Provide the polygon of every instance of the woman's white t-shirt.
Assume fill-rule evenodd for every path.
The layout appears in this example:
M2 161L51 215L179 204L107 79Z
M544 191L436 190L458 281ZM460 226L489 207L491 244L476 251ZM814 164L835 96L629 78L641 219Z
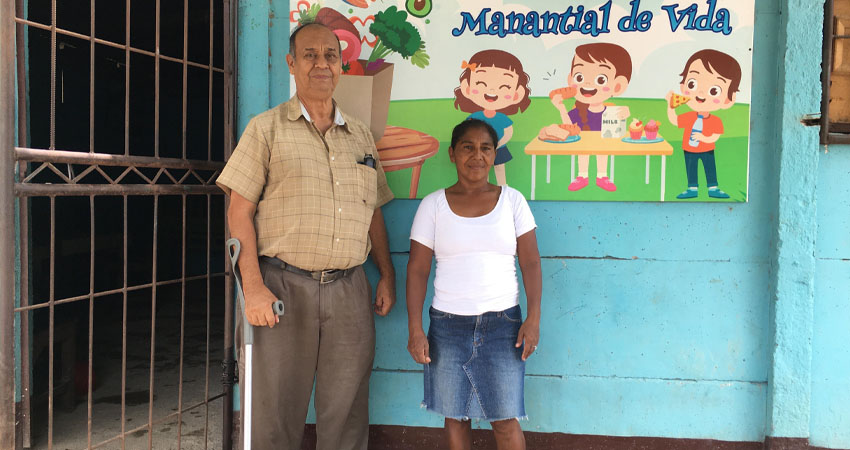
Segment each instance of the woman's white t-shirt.
M422 200L415 216L410 238L433 250L436 260L435 291L432 306L440 311L461 315L479 315L489 311L502 311L518 304L518 286L515 261L518 237L536 228L534 218L525 199L519 191L503 185L498 201L493 211L479 217L461 217L452 212L443 189L428 195Z

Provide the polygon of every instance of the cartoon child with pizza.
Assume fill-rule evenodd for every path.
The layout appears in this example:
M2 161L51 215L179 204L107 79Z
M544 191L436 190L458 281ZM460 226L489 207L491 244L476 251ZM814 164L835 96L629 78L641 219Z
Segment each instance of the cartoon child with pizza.
M678 127L684 129L683 146L688 188L677 196L678 199L696 198L698 194L698 172L699 160L703 163L709 197L724 199L729 198L728 194L719 189L716 171L715 154L715 144L724 132L723 123L713 112L730 108L734 105L742 75L740 66L734 58L724 53L709 48L694 53L687 62L681 76L680 88L682 96L671 91L667 95L668 107L667 112L669 121ZM693 110L680 115L676 115L675 108L685 104Z

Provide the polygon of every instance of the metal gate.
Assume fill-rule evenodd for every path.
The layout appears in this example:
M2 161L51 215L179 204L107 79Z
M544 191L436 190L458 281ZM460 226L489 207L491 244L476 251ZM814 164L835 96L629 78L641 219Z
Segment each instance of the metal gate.
M232 295L224 249L226 199L214 183L232 147L233 4L227 0L0 0L0 110L0 180L0 256L2 260L0 303L0 448L230 448L232 364Z

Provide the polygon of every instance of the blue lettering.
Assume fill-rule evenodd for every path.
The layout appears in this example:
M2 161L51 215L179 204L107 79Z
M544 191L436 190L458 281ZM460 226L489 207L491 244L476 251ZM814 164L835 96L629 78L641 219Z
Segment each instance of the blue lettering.
M559 26L559 32L566 35L573 31L573 26L568 23L573 13L573 6L569 6L564 12L561 16L561 20Z
M676 11L676 9L679 5L677 2L677 4L661 6L667 12L669 20L671 27L671 31L675 32L681 24L686 14L690 13L690 17L691 23L693 20L693 15L696 9L696 5L694 4L687 8L680 11ZM685 28L687 29L687 25Z
M472 15L468 12L462 12L461 15L463 21L460 27L452 30L452 35L456 37L461 35L467 27L471 31L478 27L478 29L475 35L486 34L484 29L487 14L490 10L490 8L483 8L476 19L473 20Z
M497 11L492 14L491 19L491 25L487 28L487 32L491 35L497 35L501 38L503 38L507 35L504 25L505 17L503 13Z
M561 16L559 14L547 11L543 14L542 19L542 24L544 32L548 33L557 34Z
M507 27L508 32L521 32L523 25L525 22L525 15L521 13L516 12L512 12L507 15L506 21L507 19L506 29Z
M590 10L585 13L584 18L584 22L581 26L581 34L589 34L594 37L598 36L599 32L597 25L597 15L595 11Z
M694 21L694 25L695 29L700 30L706 30L710 29L711 21L714 14L715 4L714 0L708 0L709 8L708 13L698 16Z
M618 30L622 32L628 32L637 30L636 25L637 17L639 9L640 4L640 0L632 0L630 3L631 7L631 11L629 15L621 18L618 22Z
M598 9L603 13L602 26L600 30L599 29L600 33L609 33L608 25L610 16L610 11L612 3L612 0L609 1Z
M731 34L732 30L730 23L730 13L726 8L716 9L717 0L707 0L708 9L705 14L698 15L698 5L695 3L683 9L677 10L678 4L661 6L667 12L672 31L676 31L684 23L683 29L687 30L710 31L727 35Z
M711 27L711 30L716 33L721 33L728 36L732 31L730 23L730 14L728 10L724 8L720 8L717 12L716 20Z
M529 33L535 37L539 37L541 33L539 26L539 14L535 11L530 11L526 17L526 23L522 30L522 34L528 35Z

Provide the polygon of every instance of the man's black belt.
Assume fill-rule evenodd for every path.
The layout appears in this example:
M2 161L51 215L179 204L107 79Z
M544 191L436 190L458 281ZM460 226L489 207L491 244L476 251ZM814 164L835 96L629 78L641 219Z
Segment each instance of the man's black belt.
M320 284L326 284L337 280L346 277L356 269L356 267L345 269L335 269L319 271L310 271L296 267L281 260L275 257L261 256L261 259L283 270L289 271L300 275L308 277L320 282Z

